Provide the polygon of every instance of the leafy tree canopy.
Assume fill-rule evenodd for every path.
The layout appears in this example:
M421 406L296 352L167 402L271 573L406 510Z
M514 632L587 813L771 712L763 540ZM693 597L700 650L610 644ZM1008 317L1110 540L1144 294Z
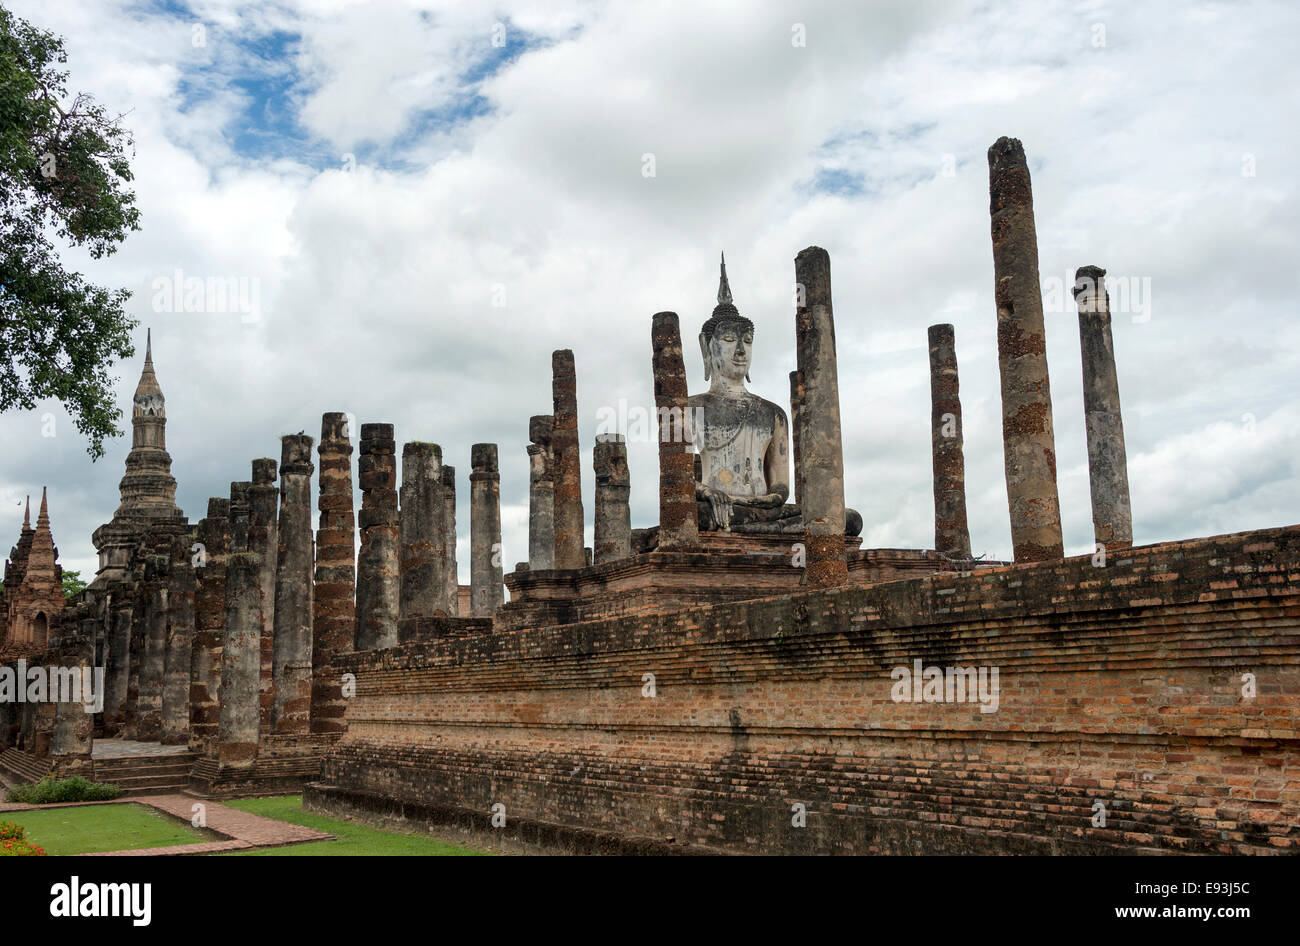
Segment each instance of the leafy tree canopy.
M111 116L86 93L68 97L63 41L0 8L0 410L32 409L40 399L55 398L62 402L89 443L91 459L102 457L104 438L119 435L120 408L115 406L109 369L115 360L135 354L128 335L136 323L123 312L129 291L90 285L80 274L63 268L51 238L86 249L94 260L112 254L130 231L140 229L127 154L133 143L119 116Z

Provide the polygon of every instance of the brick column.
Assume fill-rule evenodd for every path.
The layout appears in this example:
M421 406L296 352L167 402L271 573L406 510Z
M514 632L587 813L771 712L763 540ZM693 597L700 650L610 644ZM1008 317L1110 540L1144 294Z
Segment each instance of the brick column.
M593 454L595 475L594 546L593 559L596 564L628 558L631 554L630 495L630 482L625 437L618 434L598 434Z
M552 446L554 419L552 415L537 415L530 418L528 448L530 476L529 509L529 568L533 571L554 569L554 460Z
M438 444L416 442L404 444L402 461L399 523L400 545L399 578L399 622L409 619L433 617L439 612L446 614L445 548L444 527L445 510L441 494L442 450Z
M585 566L584 537L584 519L581 486L579 439L577 416L576 375L573 352L569 350L556 350L552 355L554 420L553 440L556 468L554 495L555 569L577 569Z
M144 634L139 659L138 687L134 738L143 741L159 741L162 730L162 696L166 649L168 595L166 579L168 565L167 556L151 553L146 556L144 588L145 600Z
M655 402L659 447L659 526L658 549L683 549L698 547L698 516L695 492L696 478L694 460L687 422L687 402L688 390L678 315L673 312L659 312L652 317L651 336Z
M312 670L313 538L311 520L311 476L315 468L311 461L313 438L303 433L283 436L280 469L280 502L274 614L272 730L277 733L302 733L309 728Z
M1003 421L1004 456L1014 560L1018 562L1060 559L1063 553L1050 390L1030 176L1021 141L1002 137L989 149L991 229L993 246Z
M1078 307L1083 373L1083 388L1090 475L1090 486L1095 542L1108 548L1124 548L1132 546L1132 521L1124 435L1107 291L1104 284L1105 270L1095 266L1078 268L1073 293Z
M454 467L445 465L441 469L441 490L444 512L445 569L444 578L446 585L445 600L448 616L455 617L460 616L459 589L457 554L456 507L456 472Z
M799 438L803 470L801 506L807 538L807 580L810 587L831 587L843 584L847 579L842 442L829 255L820 247L807 247L795 259L796 283L802 287L802 305L796 313L797 363L805 384Z
M471 447L472 471L470 476L471 522L471 617L491 617L504 601L499 484L498 449L496 444L479 443Z
M125 722L130 669L131 603L130 585L126 582L112 583L106 602L108 628L106 636L104 657L105 669L105 695L103 716L104 734L110 737L122 736Z
M59 666L66 668L73 668L78 676L82 701L61 701L56 704L50 738L50 750L52 769L62 775L89 774L93 744L93 714L86 712L94 686L93 676L88 680L86 671L93 666L94 642L78 624L85 616L89 606L81 604L76 611L65 612L62 621L66 630L62 632L58 648ZM89 694L85 689L87 682L92 688Z
M329 665L334 656L353 651L355 628L354 596L355 569L354 511L351 466L352 447L345 413L325 413L319 447L319 508L313 609L311 727L313 733L330 734L344 731L344 701L341 676Z
M259 638L260 653L259 664L259 723L262 734L270 733L273 699L274 609L278 552L278 491L276 484L277 461L270 457L252 460L252 486L249 491L250 516L249 523L249 550L259 556L260 568L258 582L261 599L262 628Z
M950 323L929 326L928 335L931 393L931 432L936 551L951 558L970 558L970 547L964 481L964 446L954 328Z
M789 373L790 386L792 459L793 467L791 485L791 501L797 503L802 502L804 496L802 455L799 435L802 427L805 390L803 378L798 370Z
M168 595L168 609L162 703L160 742L172 745L186 745L189 740L192 653L195 634L195 607L196 577L191 562L190 546L195 536L186 533L174 542L167 581Z
M398 549L399 528L395 446L393 424L362 424L357 476L362 492L362 506L359 517L361 542L357 568L356 615L356 649L362 651L392 647L398 643L397 617L399 608Z
M222 653L222 673L217 754L222 767L251 767L257 757L260 726L259 686L260 674L260 641L262 625L260 575L261 566L259 554L239 551L227 557L227 608Z
M201 547L201 557L195 568L195 633L191 664L189 749L208 755L213 752L219 721L219 694L221 671L221 656L225 621L226 561L230 544L230 503L228 499L210 498L206 517L198 523L197 540Z

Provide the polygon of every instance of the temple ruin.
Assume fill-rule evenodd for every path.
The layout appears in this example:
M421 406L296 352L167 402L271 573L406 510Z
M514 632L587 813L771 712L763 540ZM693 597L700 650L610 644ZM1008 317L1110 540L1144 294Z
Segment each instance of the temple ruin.
M88 589L64 603L44 494L35 530L27 518L4 572L3 666L26 660L103 669L103 707L0 702L0 768L16 777L74 771L142 788L158 779L96 754L96 745L122 739L170 745L179 785L197 796L303 791L307 807L385 822L473 825L577 851L667 853L1293 853L1300 849L1295 702L1300 666L1300 525L1134 547L1115 345L1101 267L1080 266L1076 285L1086 418L1090 489L1097 555L1065 556L1031 183L1022 143L1002 137L988 151L991 237L1004 465L1014 562L974 559L967 517L966 465L954 327L928 327L934 547L863 548L864 522L847 495L830 253L813 245L793 255L796 305L787 326L757 325L740 311L722 260L715 306L698 331L698 363L673 311L628 320L648 336L659 464L658 484L631 481L625 431L600 433L593 446L593 548L586 549L579 423L582 352L560 349L551 356L551 404L520 405L517 443L471 445L468 588L457 584L455 474L434 442L398 440L393 424L367 423L352 432L343 413L324 413L319 441L303 432L281 436L279 459L256 458L193 526L177 506L165 439L166 411L149 344L132 411L133 438L116 513L93 534L100 569ZM528 558L507 570L501 542L500 465L528 463ZM793 329L788 409L749 390L753 345L777 345ZM658 522L634 526L631 493L658 488ZM311 535L312 475L320 521Z

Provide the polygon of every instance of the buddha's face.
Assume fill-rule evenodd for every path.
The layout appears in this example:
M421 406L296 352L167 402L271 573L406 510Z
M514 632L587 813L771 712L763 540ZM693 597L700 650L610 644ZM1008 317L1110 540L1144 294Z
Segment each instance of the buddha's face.
M734 381L742 381L747 375L751 364L753 337L753 331L739 324L733 323L723 323L714 332L709 344L712 371L714 375Z

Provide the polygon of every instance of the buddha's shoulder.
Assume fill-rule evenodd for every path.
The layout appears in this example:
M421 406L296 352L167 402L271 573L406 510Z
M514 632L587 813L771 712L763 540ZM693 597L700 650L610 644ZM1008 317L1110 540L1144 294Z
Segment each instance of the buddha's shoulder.
M711 392L704 392L687 398L687 409L704 411L706 415L724 415L745 413L774 422L779 418L782 423L786 423L786 415L781 406L752 393L744 398L729 397Z

